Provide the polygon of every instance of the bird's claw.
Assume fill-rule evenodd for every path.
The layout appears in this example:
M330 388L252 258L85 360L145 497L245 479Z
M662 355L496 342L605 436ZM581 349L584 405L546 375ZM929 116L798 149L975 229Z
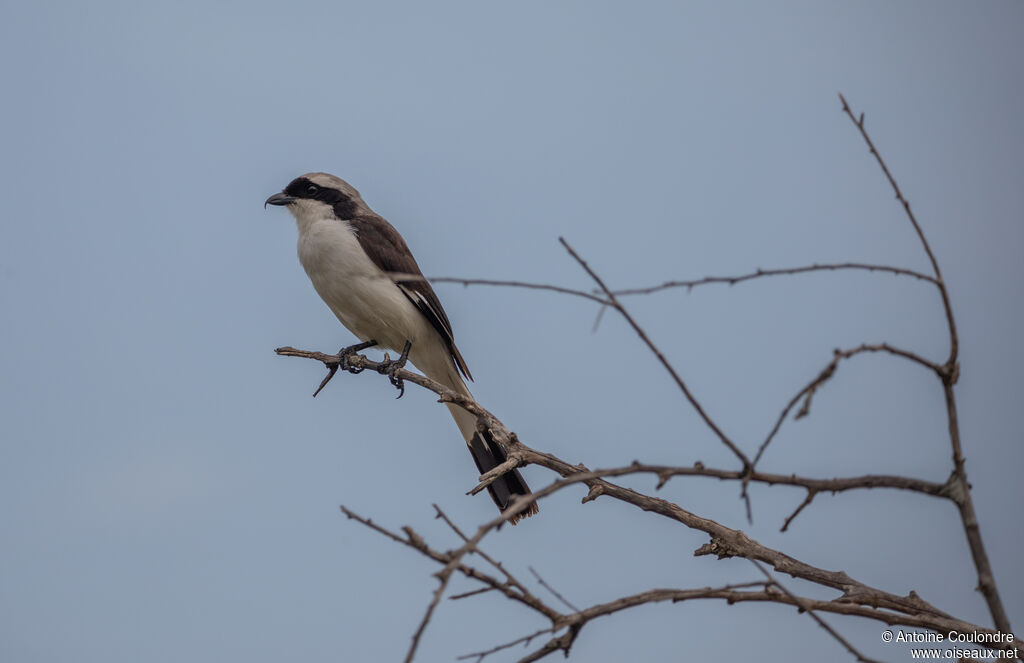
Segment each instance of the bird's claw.
M397 369L388 372L389 380L392 385L396 387L400 391L396 399L400 399L404 394L405 390L404 381L401 377L397 375Z
M395 399L399 399L404 395L405 389L404 380L398 373L406 364L411 346L411 342L407 341L402 353L398 359L392 360L385 353L385 358L377 369L380 373L388 376L390 382L395 388L399 390L399 394Z

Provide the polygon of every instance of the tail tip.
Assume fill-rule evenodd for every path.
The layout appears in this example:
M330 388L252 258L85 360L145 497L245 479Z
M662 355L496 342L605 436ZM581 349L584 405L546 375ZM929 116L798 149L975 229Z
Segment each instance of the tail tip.
M507 522L511 525L515 525L524 518L539 514L539 508L536 502L534 501L524 510L515 515L508 518Z

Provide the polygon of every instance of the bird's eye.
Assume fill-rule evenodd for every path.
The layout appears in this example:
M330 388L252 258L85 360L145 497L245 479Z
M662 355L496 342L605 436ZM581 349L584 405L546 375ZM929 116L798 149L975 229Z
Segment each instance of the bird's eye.
M314 184L311 184L307 187L306 191L308 195L313 196L317 194L319 190L318 186Z

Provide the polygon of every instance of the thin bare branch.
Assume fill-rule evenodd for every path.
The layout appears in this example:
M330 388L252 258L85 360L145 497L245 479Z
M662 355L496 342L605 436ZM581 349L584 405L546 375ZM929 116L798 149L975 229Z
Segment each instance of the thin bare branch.
M817 614L807 601L803 600L792 593L782 584L776 580L772 574L761 564L754 560L750 561L763 573L770 583L791 599L819 625L862 663L880 663L879 661L866 657L861 653Z
M551 291L563 294L567 294L587 299L603 305L608 304L606 300L592 293L584 291L548 284L510 280L480 279L471 279L452 277L432 277L428 279L431 283L456 283L467 287L471 285L478 285L502 287L511 287ZM414 278L424 278L417 275L413 275ZM401 280L410 280L404 278Z
M1011 632L1010 622L1000 597L994 574L982 538L970 491L970 484L967 477L958 420L955 396L953 389L959 377L959 344L958 333L948 291L937 260L926 237L907 200L866 130L863 112L857 120L844 96L839 94L843 111L855 125L885 175L919 238L933 269L944 308L950 340L950 351L947 360L939 369L939 377L943 385L955 478L957 485L957 503L968 544L978 574L978 588L982 592L996 628L1002 632Z
M808 489L805 498L801 503L785 520L780 530L783 532L787 531L789 526L796 517L812 502L818 491L812 489Z
M477 589L454 595L449 596L449 600L459 600L494 591L494 587L482 587Z
M755 471L747 473L742 471L710 468L698 463L692 466L672 466L652 465L635 462L630 465L603 471L602 476L622 476L635 473L650 473L659 476L658 488L662 487L672 476L700 476L728 480L742 480L746 477L750 482L798 487L819 492L835 493L858 489L887 488L917 492L934 496L949 497L950 483L940 483L896 475L865 475L850 477L824 479L800 476L793 474L783 474Z
M535 651L520 659L517 663L532 663L541 659L554 652L562 651L567 659L571 647L575 640L579 632L579 628L570 627L563 635L553 638L542 647Z
M923 280L937 285L938 281L935 277L913 270L894 266L852 262L816 264L784 268L760 269L753 272L732 276L711 276L689 280L673 280L652 286L613 290L614 294L619 297L650 294L669 289L682 288L691 289L705 285L720 284L732 285L760 278L824 271L858 271L881 272ZM476 286L510 287L543 290L584 298L606 306L607 300L594 293L556 285L516 280L509 280L451 277L431 277L426 279L432 283L447 283L460 284L465 287ZM392 274L394 278L405 281L425 278L418 275Z
M554 621L561 617L561 613L551 608L532 594L524 594L508 583L466 564L461 564L456 568L463 576L476 581L537 612ZM407 527L403 537L380 526L370 519L362 517L341 505L341 510L347 517L392 540L413 549L440 564L448 564L451 560L451 552L437 550L427 545L424 539Z
M468 538L461 530L444 512L435 502L432 506L435 509L436 517L443 520L463 542L468 541Z
M503 475L521 465L521 459L517 456L513 456L497 466L479 476L479 483L474 488L467 492L468 495L476 495Z
M552 633L555 629L549 627L534 632L534 633L524 636L503 644L498 645L490 649L458 656L456 660L465 660L475 658L476 663L484 660L487 656L504 650L519 644L523 644L528 645L535 638L547 633Z
M483 537L489 532L522 513L538 499L555 491L549 488L529 495L520 496L499 516L479 527L476 533L471 538L466 538L464 544L458 549L447 554L448 560L444 567L437 575L440 584L434 592L421 621L414 634L412 643L404 663L410 663L414 658L421 637L432 617L433 613L449 583L453 572L463 568L462 559L471 552L479 552L478 546ZM564 649L568 652L568 646Z
M785 532L798 514L821 492L837 493L861 489L884 488L902 490L955 500L955 490L950 480L940 483L896 475L867 475L827 479L753 471L748 472L705 467L701 462L689 467L642 464L635 460L630 466L600 470L600 476L607 478L642 473L655 474L658 478L656 489L661 489L672 477L683 476L704 477L772 485L782 485L802 488L808 491L805 500L784 522L781 531Z
M840 263L818 264L786 268L761 269L748 273L735 276L712 276L691 280L672 280L653 286L617 290L613 291L616 296L645 295L668 289L683 288L690 290L703 285L720 284L732 285L759 278L799 274L811 272L857 270L875 272L882 272L911 277L938 285L938 281L933 277L913 270L891 266L849 262Z
M895 355L916 363L934 372L938 373L942 370L941 366L936 363L926 359L915 353L883 342L875 344L863 344L855 348L835 351L841 359L847 359L863 352L874 353L883 352Z
M564 238L560 236L559 241L568 252L596 283L608 299L609 305L620 313L668 372L691 405L705 423L715 434L723 444L733 452L747 469L751 466L749 459L709 416L671 364L636 321L619 301L613 292L607 287L603 281L569 244Z
M575 612L579 612L579 608L578 608L570 602L542 578L536 570L531 566L527 568L534 576L540 585L546 589L556 598L566 606Z
M935 281L941 294L951 338L950 354L946 363L951 366L957 361L958 353L958 336L948 293L944 283L938 262L922 229L911 209L910 205L882 157L876 148L865 127L863 113L859 120L855 119L853 113L844 96L840 92L839 96L845 113L857 127L861 135L889 182L897 199L903 207L907 216L918 236L935 274Z
M405 663L411 663L414 659L421 638L432 617L434 611L446 589L454 568L449 565L438 575L439 583L433 594L430 602L422 618L413 635L412 640L405 659Z
M836 349L833 353L833 358L827 366L792 398L783 409L766 438L759 447L752 464L755 468L767 448L777 434L786 418L795 405L803 398L803 404L794 418L799 419L807 416L810 412L811 401L817 390L821 387L833 376L841 361L863 353L871 353L884 352L912 361L936 373L941 375L942 367L912 352L884 343L864 344L857 347L844 350Z
M517 594L496 579L461 563L461 558L468 550L465 545L460 555L456 556L431 549L422 538L410 528L404 528L406 539L356 514L342 505L341 511L347 516L389 538L412 548L440 563L445 563L444 569L438 574L439 584L414 634L404 662L411 663L414 659L421 637L430 621L434 611L449 583L452 573L457 569L466 576L486 583L488 587L502 591L507 596L519 601L525 601L524 597ZM538 603L533 605L527 604L531 607L552 617L558 616L555 612Z
M965 460L962 453L956 403L952 384L947 382L944 386L944 396L946 404L949 434L953 450L954 473L956 490L952 492L959 511L967 540L978 575L978 587L985 599L997 630L1007 633L1013 632L1010 622L1001 600L993 571L982 539L979 522L975 511L965 468Z
M522 598L530 604L539 605L544 605L542 600L536 596L520 581L510 572L504 566L500 561L496 560L478 546L471 551L482 558L505 577L505 585L517 591ZM443 520L463 542L469 542L468 538L437 504L433 504L437 517ZM547 616L551 614L540 611Z

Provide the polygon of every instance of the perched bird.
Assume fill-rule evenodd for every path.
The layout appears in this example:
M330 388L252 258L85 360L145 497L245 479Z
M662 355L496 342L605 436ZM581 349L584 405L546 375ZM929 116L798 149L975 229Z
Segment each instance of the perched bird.
M282 192L270 196L264 204L285 206L296 219L298 228L298 257L317 292L343 325L363 343L342 349L342 356L373 345L399 352L428 377L465 396L471 395L462 377L473 379L454 341L451 324L435 292L425 278L402 236L389 222L372 211L353 186L328 173L310 173L294 179ZM503 449L477 432L476 417L457 404L447 404L481 474L506 461ZM498 509L504 510L515 496L531 492L518 470L510 471L487 487ZM510 522L538 512L536 502Z

